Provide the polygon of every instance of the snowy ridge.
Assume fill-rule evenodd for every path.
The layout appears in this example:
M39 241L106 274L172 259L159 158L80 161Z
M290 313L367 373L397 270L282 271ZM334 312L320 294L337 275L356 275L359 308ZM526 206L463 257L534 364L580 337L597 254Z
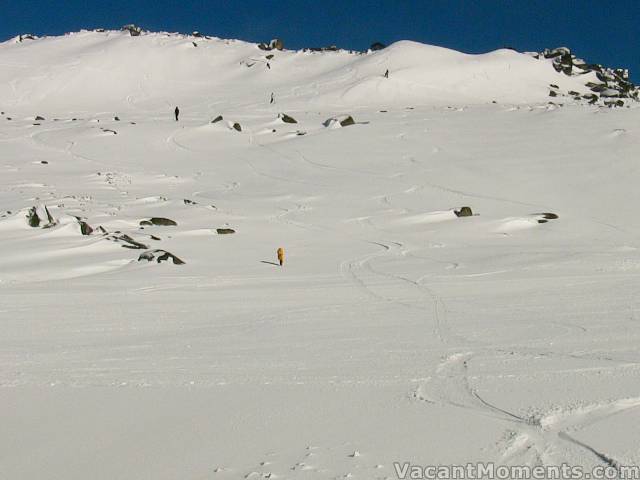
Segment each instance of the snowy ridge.
M496 102L518 104L549 101L550 84L565 92L592 93L584 84L598 81L595 73L579 77L568 77L554 69L552 59L541 61L512 50L501 50L481 55L470 55L443 48L402 40L382 50L360 54L341 50L325 52L262 50L256 44L208 37L161 33L146 33L133 37L126 31L83 31L59 37L12 39L0 45L0 56L3 66L0 79L0 103L15 110L34 108L51 110L72 109L76 110L93 109L125 111L138 107L147 108L184 102L190 95L197 95L201 100L218 104L263 103L272 91L280 103L294 109L302 108L310 102L319 105L359 106L372 105L382 106L402 102L413 105L456 105ZM386 70L391 72L389 78L383 78Z

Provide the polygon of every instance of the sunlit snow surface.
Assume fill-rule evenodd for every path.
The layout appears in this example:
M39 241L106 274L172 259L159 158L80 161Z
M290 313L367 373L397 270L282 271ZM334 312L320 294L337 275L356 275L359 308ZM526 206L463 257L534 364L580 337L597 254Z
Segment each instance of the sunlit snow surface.
M395 478L394 461L428 465L479 461L510 465L634 465L640 463L640 322L639 109L548 105L548 84L583 92L585 80L556 73L549 62L505 50L476 57L405 41L373 54L266 52L244 42L152 34L134 38L119 32L87 33L0 45L0 236L0 477L10 479L82 479ZM125 235L146 246L171 252L186 264L137 262L141 250L126 248L112 236ZM55 222L48 228L30 228L26 215L34 205L42 213L46 205ZM326 129L323 121L350 114L356 125ZM152 216L173 219L178 226L139 226ZM285 266L277 267L276 248L285 248ZM77 216L96 230L84 237ZM462 206L472 207L472 217L456 216ZM291 115L298 123L283 123L279 113ZM234 228L235 234L219 235L217 228ZM172 116L176 104L182 110L179 123Z

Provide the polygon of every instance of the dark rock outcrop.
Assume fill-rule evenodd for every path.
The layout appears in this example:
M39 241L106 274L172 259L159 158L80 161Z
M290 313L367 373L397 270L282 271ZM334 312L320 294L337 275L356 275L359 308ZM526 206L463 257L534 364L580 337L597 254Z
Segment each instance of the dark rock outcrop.
M218 116L214 118L211 122L213 124L214 124L223 120L223 116L222 115L218 115Z
M466 217L473 216L473 214L471 208L467 206L463 206L460 210L454 210L455 215L458 217Z
M41 220L40 219L37 212L37 208L35 206L30 208L27 214L28 223L30 227L34 228L38 228L40 225Z
M566 94L577 100L586 100L591 104L597 104L612 107L625 106L624 98L633 101L638 101L640 97L640 88L630 82L628 69L610 68L597 64L590 64L572 54L571 50L565 46L553 49L547 49L540 53L533 54L533 58L551 60L553 68L558 72L571 77L584 75L590 73L595 74L598 82L586 82L585 86L592 91L593 95L585 95L575 91L570 91ZM555 94L550 92L550 96L565 95L556 90ZM611 99L623 99L622 101Z
M153 217L149 219L141 221L140 224L142 226L149 226L153 225L158 226L175 226L178 224L175 221L167 218L159 217Z
M129 24L124 26L120 29L123 31L127 31L129 32L131 36L140 36L142 32L142 28L137 26L133 24Z
M87 236L92 234L94 230L87 222L83 220L79 217L74 217L77 219L78 223L80 226L81 233L83 236Z
M286 114L282 113L280 115L279 113L279 118L285 123L295 124L298 123L294 118Z
M242 128L240 124L236 122L232 125L232 128L239 132L243 131L242 130Z
M228 228L217 228L216 230L218 234L222 235L225 234L232 234L236 233L234 229Z
M386 48L386 45L380 42L375 42L370 45L369 50L374 51L378 51L383 49Z

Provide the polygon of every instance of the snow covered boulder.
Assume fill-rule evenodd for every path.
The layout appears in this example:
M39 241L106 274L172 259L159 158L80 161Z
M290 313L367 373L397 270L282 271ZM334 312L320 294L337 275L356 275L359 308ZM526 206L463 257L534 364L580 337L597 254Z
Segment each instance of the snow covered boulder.
M181 265L185 264L185 262L171 253L161 249L157 249L144 252L139 256L138 261L146 261L150 262L155 260L157 263L161 263L165 261L171 260L175 265Z
M133 238L126 234L121 234L120 232L116 232L116 234L112 235L106 237L107 240L113 241L117 243L122 243L121 247L131 249L146 249L150 248L146 245L133 239Z
M272 39L269 45L269 46L271 49L282 50L284 49L284 43L281 39L275 38L277 39Z
M36 35L30 34L20 34L18 38L18 42L22 42L25 40L34 40L38 38Z
M257 45L259 49L267 51L274 50L274 49L279 50L283 50L284 48L284 44L282 40L277 38L270 41L268 45L264 43L260 43Z
M356 124L353 117L349 115L340 115L342 116L333 117L326 120L323 125L328 128L339 128L348 126Z

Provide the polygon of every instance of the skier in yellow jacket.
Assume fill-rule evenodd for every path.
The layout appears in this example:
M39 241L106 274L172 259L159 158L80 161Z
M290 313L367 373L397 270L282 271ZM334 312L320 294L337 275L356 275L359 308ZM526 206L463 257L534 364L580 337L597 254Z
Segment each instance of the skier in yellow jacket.
M277 251L277 255L280 266L282 266L284 261L284 249L281 247L279 247Z

